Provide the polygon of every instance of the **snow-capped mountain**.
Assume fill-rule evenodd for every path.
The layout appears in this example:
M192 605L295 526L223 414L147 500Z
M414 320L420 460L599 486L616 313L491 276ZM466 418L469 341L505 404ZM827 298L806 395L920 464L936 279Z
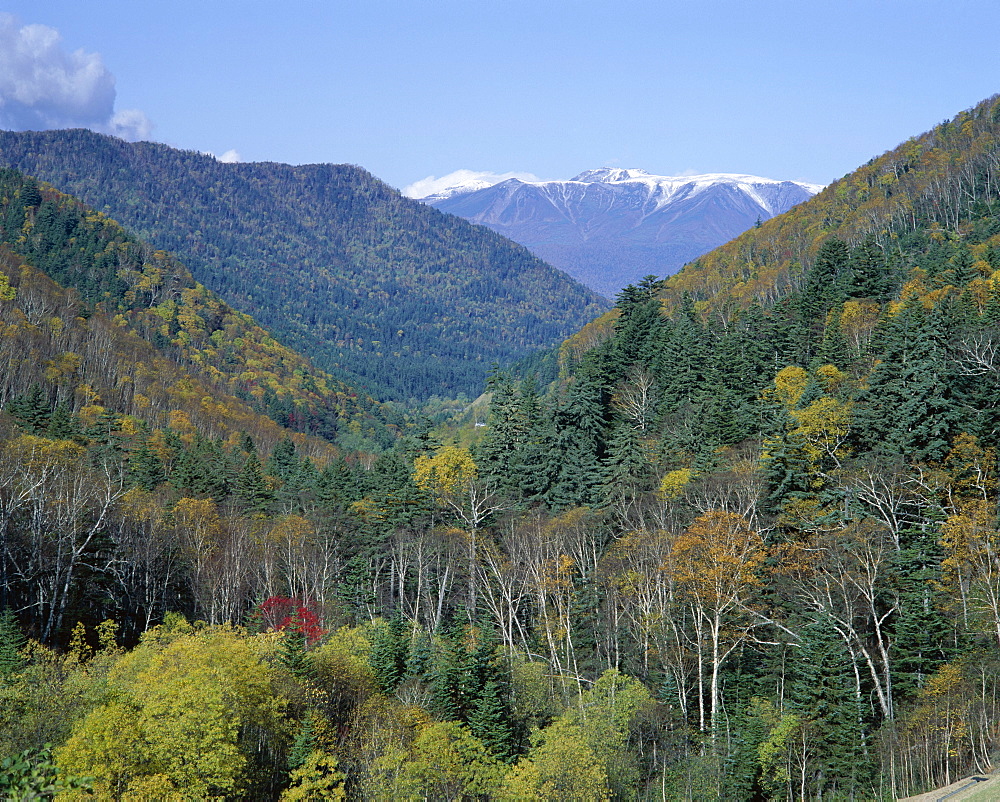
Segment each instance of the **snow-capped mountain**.
M651 274L665 276L676 272L681 266L747 230L756 223L788 210L823 189L820 185L735 174L715 174L675 177L653 175L638 169L601 168L584 172L567 181L529 181L513 178L486 186L477 186L476 181L460 182L420 199L441 210L484 225L529 248L534 253L610 299L625 286Z

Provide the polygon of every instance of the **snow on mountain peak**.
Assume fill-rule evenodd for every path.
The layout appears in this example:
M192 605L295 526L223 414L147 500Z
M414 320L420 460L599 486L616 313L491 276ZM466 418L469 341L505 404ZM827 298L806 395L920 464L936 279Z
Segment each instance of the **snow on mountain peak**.
M651 178L651 174L644 170L635 168L629 169L603 167L597 169L587 170L574 177L569 181L585 183L607 183L623 181L634 179Z
M795 184L815 195L823 186L795 181L789 182L742 174L714 173L677 176L654 175L643 169L602 167L585 171L568 180L543 180L529 173L519 172L497 173L460 169L441 177L429 176L406 187L402 191L405 196L431 203L439 202L455 196L468 194L512 180L544 187L571 184L597 184L615 186L628 186L643 185L652 196L656 196L658 205L666 203L679 192L691 195L721 184L732 185L759 201L767 209L769 205L754 188L773 187L784 184Z
M423 198L439 209L488 226L530 248L534 252L610 298L624 286L652 273L666 274L749 228L754 222L770 218L809 198L823 187L792 181L785 181L740 174L717 173L679 176L658 176L641 169L604 167L585 171L570 180L542 180L510 175L486 188L451 191L445 198ZM438 192L448 191L448 186L440 186Z
M511 172L499 174L486 171L475 171L467 169L460 169L441 177L429 176L402 189L402 194L407 197L428 202L440 201L450 197L480 190L514 178L528 182L539 182L538 176L523 172Z

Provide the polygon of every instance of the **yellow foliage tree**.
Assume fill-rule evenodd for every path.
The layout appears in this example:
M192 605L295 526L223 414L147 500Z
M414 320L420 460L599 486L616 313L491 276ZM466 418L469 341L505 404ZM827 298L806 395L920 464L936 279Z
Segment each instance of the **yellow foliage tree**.
M579 725L554 723L541 732L533 749L508 774L498 796L504 802L530 802L537 800L556 802L605 802L611 798L606 771L601 761L589 744L583 730Z
M711 511L698 517L673 545L671 564L675 580L688 599L700 634L699 640L708 639L710 669L710 723L713 733L719 721L720 691L719 683L721 666L748 634L751 627L746 618L750 603L750 591L761 584L759 573L767 552L762 538L740 514L721 511ZM699 666L706 660L700 646L698 650ZM702 709L701 724L705 728L704 713Z
M56 752L59 768L73 775L93 777L98 796L139 799L156 787L157 796L179 794L189 799L231 796L246 791L249 781L247 769L259 746L285 736L281 712L282 700L274 695L266 666L255 643L230 629L212 629L197 633L151 631L137 649L119 660L108 677L111 701L94 709L77 725L67 743Z
M477 467L468 449L455 446L447 446L440 449L432 456L420 456L415 459L413 479L420 488L434 496L439 502L452 510L466 526L469 544L468 551L469 611L474 619L476 612L478 579L477 544L480 525L488 516L502 508L502 502L491 483L479 477Z
M946 551L943 563L945 581L955 590L963 606L964 617L968 623L976 623L992 632L1000 645L1000 533L996 526L996 504L991 500L980 498L965 501L957 514L949 516L943 525L941 542Z

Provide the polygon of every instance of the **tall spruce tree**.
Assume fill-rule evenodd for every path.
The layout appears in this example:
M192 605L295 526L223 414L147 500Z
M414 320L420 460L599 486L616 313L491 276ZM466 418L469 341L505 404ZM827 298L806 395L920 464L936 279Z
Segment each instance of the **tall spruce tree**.
M959 423L959 411L953 399L953 365L945 348L946 334L941 330L939 314L925 312L918 299L909 303L887 326L881 350L881 357L856 399L854 427L854 436L862 450L869 450L882 457L909 462L937 461L944 457Z
M33 383L26 392L11 399L7 406L7 411L16 418L23 428L31 434L44 434L47 428L52 411L52 407L46 394L38 383Z
M242 500L248 512L258 514L266 514L276 499L265 478L256 453L250 453L245 460L242 470L237 478L235 488L237 497Z
M0 682L10 678L24 667L27 662L21 652L25 644L25 640L17 620L12 610L6 608L0 614Z
M801 305L805 318L810 321L823 320L828 310L835 304L842 302L847 293L847 286L850 279L849 273L850 249L845 242L837 238L829 238L821 245L812 266L807 273L801 294Z
M896 288L896 280L885 258L884 252L873 236L868 236L856 247L851 251L850 262L850 279L848 294L852 297L869 298L882 304L891 298Z
M374 633L369 661L380 689L385 694L393 693L405 677L409 660L410 646L406 623L398 612L393 618L379 626Z
M546 491L545 500L553 509L564 509L576 506L597 504L599 497L599 489L601 481L601 464L604 454L604 426L601 388L581 374L570 389L565 402L557 411L555 418L556 436L555 447L549 456L549 474L553 477L551 485Z
M855 798L864 796L872 774L872 757L862 717L862 706L854 685L855 674L843 639L828 616L820 616L809 622L802 628L800 645L786 677L786 695L789 708L804 719L804 736L809 756L805 770L807 774L809 793L816 798Z

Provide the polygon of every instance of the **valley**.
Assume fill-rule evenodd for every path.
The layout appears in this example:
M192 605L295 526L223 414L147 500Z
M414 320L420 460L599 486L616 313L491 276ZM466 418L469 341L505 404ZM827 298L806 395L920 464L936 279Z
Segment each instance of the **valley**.
M994 96L887 151L824 189L745 176L662 177L605 169L562 182L509 181L419 204L354 166L221 163L210 156L81 131L0 132L0 754L10 757L0 790L46 782L57 798L166 799L879 799L914 795L988 769L1000 738L1000 587L997 569L1000 415L1000 99ZM625 262L622 228L642 229L634 276L591 290L512 242L455 214L512 231L522 225L562 253L609 231L606 248ZM661 271L667 217L692 249L678 272ZM475 411L434 427L419 411L433 397Z

